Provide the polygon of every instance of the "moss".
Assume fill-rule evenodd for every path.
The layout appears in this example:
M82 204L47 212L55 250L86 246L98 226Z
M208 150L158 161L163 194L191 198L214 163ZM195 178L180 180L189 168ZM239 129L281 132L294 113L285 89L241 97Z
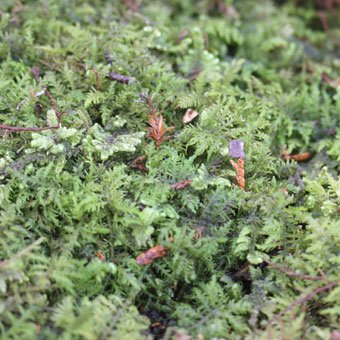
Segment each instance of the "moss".
M339 115L340 109L338 45L339 31L330 9L307 0L296 5L294 1L162 1L50 1L3 1L0 16L0 331L3 338L120 339L180 338L205 339L277 338L285 334L286 338L328 339L338 326L339 316L339 176ZM231 161L233 140L244 147L246 191L238 187ZM144 266L136 262L137 256L148 251L149 257L156 245L161 245L162 253ZM160 120L169 133L157 144L156 132L147 134ZM187 125L182 122L187 109L197 110L198 116ZM288 155L308 154L304 162L297 162Z

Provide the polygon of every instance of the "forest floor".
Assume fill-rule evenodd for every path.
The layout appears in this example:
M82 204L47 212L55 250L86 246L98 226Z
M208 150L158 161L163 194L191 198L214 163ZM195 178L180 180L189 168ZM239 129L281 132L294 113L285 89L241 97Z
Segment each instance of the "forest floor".
M53 0L19 1L1 0L0 5L0 334L2 339L162 339L185 340L234 339L340 339L340 247L340 187L339 172L340 150L340 53L339 0L316 1L132 0L118 1Z

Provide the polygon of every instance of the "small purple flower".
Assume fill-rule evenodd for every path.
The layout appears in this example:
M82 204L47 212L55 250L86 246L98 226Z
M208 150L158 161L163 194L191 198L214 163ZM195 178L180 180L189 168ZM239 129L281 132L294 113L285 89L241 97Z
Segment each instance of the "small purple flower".
M229 156L233 158L241 158L245 159L244 145L244 141L240 140L233 140L229 142Z

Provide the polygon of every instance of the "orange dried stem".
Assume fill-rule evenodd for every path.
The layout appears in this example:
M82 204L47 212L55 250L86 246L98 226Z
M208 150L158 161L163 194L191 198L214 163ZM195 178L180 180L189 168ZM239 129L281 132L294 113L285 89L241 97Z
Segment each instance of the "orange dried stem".
M236 171L236 180L238 185L241 189L245 190L246 183L245 182L245 170L244 165L245 163L243 158L239 158L237 162L237 163L232 160L230 160L230 162L233 167Z

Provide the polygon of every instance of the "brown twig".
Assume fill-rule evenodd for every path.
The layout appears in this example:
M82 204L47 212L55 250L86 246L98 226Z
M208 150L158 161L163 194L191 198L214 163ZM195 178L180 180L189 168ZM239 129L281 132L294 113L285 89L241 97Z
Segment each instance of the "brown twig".
M38 132L48 130L58 129L61 128L62 115L65 113L58 111L57 104L55 99L46 88L44 92L48 97L56 114L57 120L57 125L47 126L49 127L23 127L4 125L5 124L0 124L0 129L7 131L14 132Z
M288 276L302 279L306 280L317 281L329 282L329 280L324 276L315 276L302 274L298 273L286 268L282 267L279 265L275 263L268 260L263 261L266 262L270 267L278 270L288 275Z
M329 283L322 287L320 287L297 299L275 316L268 322L268 325L272 325L275 322L280 320L284 314L285 314L293 309L293 308L304 304L310 300L315 296L334 287L338 285L340 281L332 281L334 282L329 282Z
M42 127L16 127L5 125L0 124L0 129L1 129L12 132L36 132L48 130L54 129L58 129L60 128L59 124L58 126Z
M184 180L183 181L172 184L171 187L176 191L184 189L190 186L192 182L192 180L186 179Z
M236 180L239 187L243 190L245 190L246 183L245 182L245 174L244 163L245 163L243 158L239 158L237 162L237 163L232 160L230 160L230 162L233 167L236 171Z

